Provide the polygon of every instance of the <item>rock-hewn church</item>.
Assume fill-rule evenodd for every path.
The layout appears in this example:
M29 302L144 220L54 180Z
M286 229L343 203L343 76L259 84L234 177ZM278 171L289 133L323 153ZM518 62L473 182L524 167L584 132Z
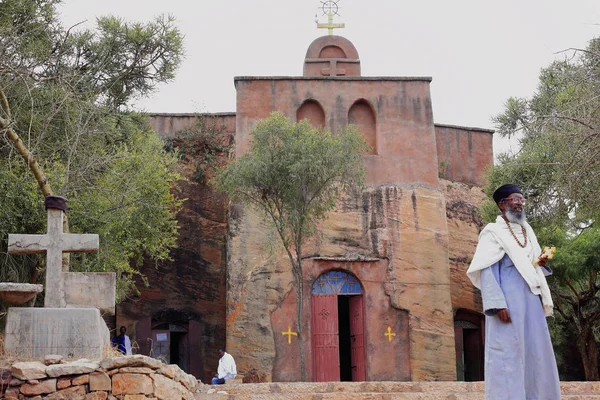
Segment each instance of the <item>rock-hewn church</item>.
M481 190L485 168L492 162L492 130L434 124L429 77L362 77L359 53L348 39L330 34L312 41L306 53L302 76L234 77L237 94L236 112L210 115L223 137L229 137L233 157L238 157L248 149L249 134L255 124L277 109L293 120L308 119L312 124L336 132L349 123L358 126L372 150L364 156L367 188L359 195L345 197L304 250L304 311L302 318L308 379L313 381L454 380L481 380L483 376L483 322L480 299L464 275L482 224L477 209L483 198ZM150 286L117 307L117 326L125 325L142 353L159 356L206 381L214 374L218 361L217 348L225 347L235 358L241 374L254 368L274 381L300 381L300 353L295 314L295 290L287 256L272 238L272 229L266 217L242 204L231 204L207 184L190 178L178 186L179 195L187 199L178 217L182 230L172 261L143 266ZM200 116L192 114L151 114L152 126L166 139L193 125ZM189 177L194 174L193 163L182 163L182 172Z

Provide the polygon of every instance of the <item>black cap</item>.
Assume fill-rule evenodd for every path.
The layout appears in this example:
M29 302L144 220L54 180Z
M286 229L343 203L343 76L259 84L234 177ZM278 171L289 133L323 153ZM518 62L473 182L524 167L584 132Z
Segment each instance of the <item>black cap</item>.
M58 209L64 211L62 212L66 212L68 208L67 205L67 199L63 197L59 196L47 196L45 199L45 208L48 209Z
M502 199L504 199L510 196L511 194L516 193L522 194L522 192L518 185L512 184L506 184L502 186L501 186L495 190L493 194L493 198L497 205Z

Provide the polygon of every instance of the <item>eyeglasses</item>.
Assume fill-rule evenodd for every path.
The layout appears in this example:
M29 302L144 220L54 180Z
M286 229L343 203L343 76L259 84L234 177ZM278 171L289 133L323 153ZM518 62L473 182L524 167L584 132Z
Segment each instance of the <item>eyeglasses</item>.
M511 196L504 199L503 198L503 202L505 200L509 201L513 203L525 204L526 203L526 199L524 197L520 196Z

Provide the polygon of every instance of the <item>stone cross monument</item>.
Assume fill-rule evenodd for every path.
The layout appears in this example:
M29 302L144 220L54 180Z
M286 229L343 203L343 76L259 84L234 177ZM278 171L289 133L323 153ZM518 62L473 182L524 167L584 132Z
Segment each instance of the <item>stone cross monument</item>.
M66 252L96 252L99 247L99 236L94 234L72 234L63 232L63 214L67 209L66 199L56 196L48 196L45 201L48 216L47 233L42 235L10 234L8 240L8 250L10 254L26 254L47 253L46 271L45 308L33 308L11 307L8 312L5 339L6 349L10 352L32 357L41 357L47 354L59 354L69 357L101 358L105 348L110 345L109 331L99 312L114 314L116 278L115 273L78 273L62 271L62 254Z
M66 307L63 285L62 268L62 252L96 252L99 247L99 238L97 234L69 234L63 232L63 214L66 210L66 199L50 195L46 200L47 214L47 233L43 235L9 234L8 245L8 254L31 254L46 253L46 270L45 299L44 306L50 308L59 308Z

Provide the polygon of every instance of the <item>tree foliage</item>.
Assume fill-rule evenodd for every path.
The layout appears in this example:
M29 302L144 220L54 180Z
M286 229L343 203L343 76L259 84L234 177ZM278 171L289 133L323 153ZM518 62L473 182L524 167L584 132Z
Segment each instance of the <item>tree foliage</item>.
M537 92L529 99L508 99L504 112L495 118L499 133L505 136L520 135L521 150L515 155L504 154L499 157L499 167L494 169L490 177L490 188L501 182L509 180L521 183L529 201L529 207L532 219L560 224L568 220L576 224L598 219L600 208L600 112L600 39L592 39L587 49L576 52L572 58L554 62L548 67L541 70Z
M57 16L58 0L5 0L0 3L0 89L10 105L10 116L5 108L0 113L0 202L0 281L34 282L43 268L43 257L7 256L6 251L7 233L36 233L45 231L45 214L42 196L31 173L7 137L10 128L21 138L31 155L37 159L56 195L69 198L69 223L72 232L99 233L101 250L95 255L79 255L72 257L72 269L79 271L116 271L118 275L118 297L122 298L132 287L132 280L143 257L159 260L167 258L176 240L177 225L174 217L181 203L170 191L179 177L173 168L177 160L176 155L164 151L162 143L143 115L128 110L132 99L149 94L158 84L172 79L183 55L182 36L168 17L160 17L149 23L127 23L115 17L98 18L96 29L63 28Z
M518 135L521 149L515 154L501 154L497 165L490 170L486 191L489 195L501 184L512 182L519 184L527 198L528 218L538 233L540 244L557 246L557 255L552 262L554 277L550 279L557 315L554 333L564 335L573 331L587 380L599 380L597 347L600 325L600 257L600 229L598 225L600 211L600 39L592 39L586 49L573 51L573 56L553 63L541 71L537 92L529 99L508 99L504 112L495 118L499 133L505 136ZM489 203L483 206L484 219L491 220L497 212L495 205ZM562 354L558 360L573 360L568 354ZM555 342L562 343L564 338L555 337Z
M297 123L290 122L283 114L275 112L269 118L258 123L252 131L249 150L218 173L216 180L218 190L229 195L232 200L253 205L264 212L273 223L290 260L292 272L296 285L297 328L300 340L301 368L302 380L306 379L304 352L304 340L302 336L303 294L302 249L304 241L316 232L318 221L322 220L334 208L339 197L343 192L362 186L364 174L361 158L367 147L366 142L354 126L349 126L338 134L311 127L307 119Z

